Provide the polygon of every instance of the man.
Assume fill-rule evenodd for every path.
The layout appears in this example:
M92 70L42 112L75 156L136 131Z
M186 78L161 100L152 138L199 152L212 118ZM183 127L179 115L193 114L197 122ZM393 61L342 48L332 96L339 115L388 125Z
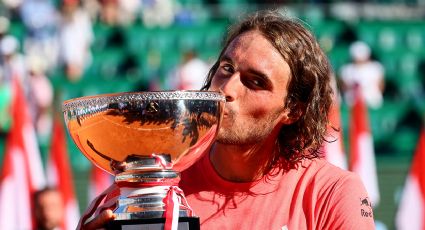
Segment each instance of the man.
M33 198L34 196L34 211L36 223L36 229L43 230L49 230L60 229L64 216L64 205L61 194L60 195L59 191L53 188L47 187L34 193Z
M231 29L219 58L210 71L204 89L220 91L226 96L226 107L217 139L204 157L182 173L180 185L195 213L200 217L201 229L374 229L371 206L364 188L357 176L333 166L320 158L320 149L324 141L329 139L326 135L328 124L328 111L331 104L330 67L326 57L313 37L302 25L292 20L284 18L277 13L268 11L254 14L241 22ZM85 227L98 227L114 217L110 210L103 212Z
M361 41L356 41L350 45L350 55L353 61L344 65L343 65L340 72L344 96L347 103L352 106L354 102L357 88L367 104L371 108L377 109L381 107L383 102L383 94L385 87L385 80L384 76L385 70L383 66L380 62L371 59L371 49L367 44Z

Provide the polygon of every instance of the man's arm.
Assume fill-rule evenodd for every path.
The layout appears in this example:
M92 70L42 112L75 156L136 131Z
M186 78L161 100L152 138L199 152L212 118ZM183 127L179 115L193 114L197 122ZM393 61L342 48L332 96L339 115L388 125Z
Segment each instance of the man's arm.
M338 180L331 189L320 204L323 207L319 207L321 215L319 218L321 223L318 225L320 229L375 229L372 205L365 188L359 177L351 172L345 176Z

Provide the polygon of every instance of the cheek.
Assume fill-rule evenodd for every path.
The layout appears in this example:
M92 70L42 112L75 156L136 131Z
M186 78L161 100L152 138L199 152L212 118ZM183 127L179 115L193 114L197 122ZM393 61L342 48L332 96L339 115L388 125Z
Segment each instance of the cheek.
M250 102L248 99L248 103L244 103L244 104L240 106L240 111L244 111L243 114L247 115L253 118L258 119L263 117L267 115L268 111L266 106L263 105L266 103L265 101L259 102L251 100Z
M273 102L266 98L265 99L259 100L248 99L246 104L241 105L241 110L239 111L246 111L245 115L246 114L255 119L274 119L284 112L284 108L283 103L273 104Z

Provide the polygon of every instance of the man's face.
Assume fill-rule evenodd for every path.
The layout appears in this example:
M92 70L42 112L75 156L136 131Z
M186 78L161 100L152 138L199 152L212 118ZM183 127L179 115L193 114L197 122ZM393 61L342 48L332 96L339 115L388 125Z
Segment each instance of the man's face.
M271 134L272 132L276 134L282 125L289 124L288 113L284 107L284 103L287 92L287 86L290 76L290 68L281 55L266 38L257 31L250 31L242 34L235 38L230 44L219 61L219 66L212 80L210 89L223 92L227 98L222 124L217 139L218 143L241 145L251 145L263 140Z
M58 191L47 191L39 196L35 203L35 213L38 224L45 229L53 229L60 226L61 222L63 219L63 214L64 210L62 199Z

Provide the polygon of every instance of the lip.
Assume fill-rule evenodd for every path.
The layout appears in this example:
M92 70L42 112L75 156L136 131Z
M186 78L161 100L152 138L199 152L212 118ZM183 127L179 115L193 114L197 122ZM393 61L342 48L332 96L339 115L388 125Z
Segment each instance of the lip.
M223 112L223 116L228 116L229 114L228 110L224 110Z
M233 115L232 109L228 107L226 107L223 111L223 117L229 117Z

